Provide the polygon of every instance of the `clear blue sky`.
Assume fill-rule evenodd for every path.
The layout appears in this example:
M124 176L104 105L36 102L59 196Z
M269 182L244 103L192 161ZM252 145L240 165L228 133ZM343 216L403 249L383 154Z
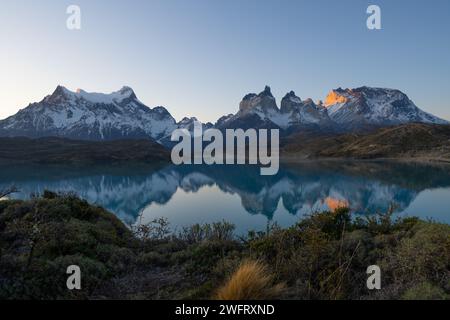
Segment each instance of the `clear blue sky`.
M183 115L195 116L204 121L214 121L221 115L236 112L240 100L247 92L260 92L267 83L279 101L287 91L294 90L302 98L324 99L328 91L337 87L355 87L363 85L397 88L405 92L419 107L450 120L450 0L417 1L345 0L341 1L261 0L133 0L124 1L104 0L39 1L2 0L0 8L0 119L13 114L31 102L40 100L61 84L73 90L77 88L98 92L111 92L126 84L133 87L140 100L149 106L164 105L179 120ZM71 4L80 5L82 12L82 31L69 31L66 27L66 7ZM366 9L369 4L378 4L382 11L382 31L371 31L366 28Z

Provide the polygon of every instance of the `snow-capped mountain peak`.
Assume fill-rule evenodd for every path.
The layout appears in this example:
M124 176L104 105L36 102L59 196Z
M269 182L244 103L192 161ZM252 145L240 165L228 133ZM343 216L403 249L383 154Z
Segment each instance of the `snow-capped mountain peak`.
M213 124L209 122L207 123L203 123L200 121L195 117L187 118L189 117L184 117L182 120L177 123L177 127L181 129L186 129L191 132L193 132L195 123L200 123L202 126L202 130L206 130L213 127Z
M16 135L34 137L49 136L58 136L77 139L100 140L107 140L123 138L152 138L157 140L170 134L177 126L175 120L165 108L161 107L150 109L137 99L136 95L131 88L125 86L120 89L109 94L90 92L80 89L72 91L62 86L58 86L51 95L45 97L41 102L32 104L15 115L4 120L0 121L0 135L12 136Z
M98 104L120 104L123 100L128 99L137 99L133 89L127 86L123 86L120 90L107 94L103 93L89 92L79 88L74 92L70 90L63 86L59 85L53 93L53 94L45 98L44 101L52 103L66 101L74 103L79 100L82 99L91 103Z
M352 127L361 127L367 125L374 125L378 126L399 124L411 122L417 122L441 124L445 124L449 122L423 111L419 108L409 99L407 95L396 89L378 88L368 87L364 86L359 88L351 89L345 89L339 88L331 91L328 95L325 101L325 105L332 120L341 125L348 125Z

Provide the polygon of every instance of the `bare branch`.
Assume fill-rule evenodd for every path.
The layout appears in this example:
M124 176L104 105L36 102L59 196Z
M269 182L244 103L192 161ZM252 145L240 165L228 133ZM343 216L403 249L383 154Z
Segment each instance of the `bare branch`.
M18 189L14 186L10 186L12 187L9 187L5 189L0 189L0 199L9 195L13 193L19 192L18 191Z

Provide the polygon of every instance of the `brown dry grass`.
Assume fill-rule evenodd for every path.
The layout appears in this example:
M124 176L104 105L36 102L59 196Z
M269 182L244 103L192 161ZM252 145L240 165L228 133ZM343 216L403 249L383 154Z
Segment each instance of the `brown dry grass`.
M274 299L279 298L285 288L285 284L275 284L273 276L266 265L258 261L247 260L242 263L221 288L216 292L215 298L219 300L255 300Z

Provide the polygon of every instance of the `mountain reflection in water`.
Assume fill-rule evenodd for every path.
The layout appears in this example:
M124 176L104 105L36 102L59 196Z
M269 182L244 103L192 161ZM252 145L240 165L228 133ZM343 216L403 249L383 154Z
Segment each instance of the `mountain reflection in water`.
M305 162L282 167L276 176L260 176L259 168L250 166L169 166L157 168L144 166L132 167L96 167L86 168L35 166L0 168L0 189L13 184L19 188L20 193L15 194L13 198L27 198L31 195L41 193L46 189L54 191L75 192L82 198L106 208L128 223L133 223L141 214L144 221L148 221L166 215L173 226L180 227L191 224L225 220L235 223L239 232L245 232L250 229L264 229L269 221L275 221L283 226L291 225L304 215L316 210L329 209L347 205L357 214L370 214L376 212L386 212L392 204L395 212L432 218L439 221L450 223L450 214L447 209L450 204L450 167L446 165L407 164L392 162Z

